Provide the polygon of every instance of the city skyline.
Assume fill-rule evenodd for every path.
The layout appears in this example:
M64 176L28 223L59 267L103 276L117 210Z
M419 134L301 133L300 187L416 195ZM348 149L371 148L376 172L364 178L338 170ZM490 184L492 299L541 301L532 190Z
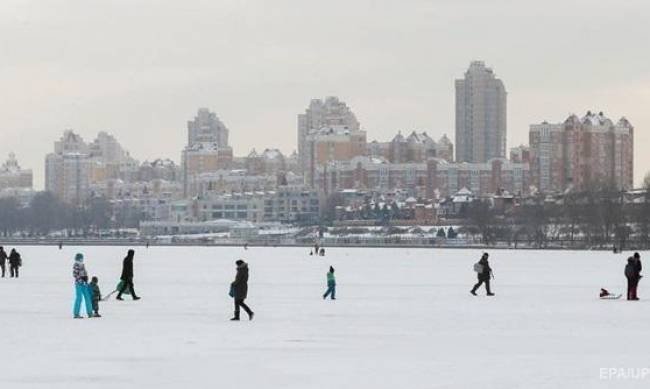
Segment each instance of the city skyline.
M367 2L345 4L350 13L339 13L336 4L322 5L307 13L304 5L283 3L271 8L262 2L205 4L160 2L139 8L110 3L96 7L63 0L69 14L50 4L31 6L8 1L0 5L6 63L0 75L7 94L0 108L4 157L13 151L24 168L33 169L36 188L41 190L44 174L43 157L65 128L71 128L88 140L101 130L111 132L138 160L168 158L180 162L180 150L187 137L185 124L198 107L210 107L230 129L230 143L238 156L252 149L279 148L287 155L296 149L295 121L310 99L331 95L338 96L352 108L370 140L391 138L397 131L426 131L435 138L454 132L454 79L461 78L472 59L484 60L506 84L508 92L508 148L527 142L529 125L547 120L553 122L572 114L604 110L609 117L625 116L636 126L635 182L638 186L650 163L650 157L639 151L650 142L643 130L650 125L650 115L645 109L650 103L650 58L638 48L643 47L643 16L650 8L642 2L591 4L580 1L528 4L497 2L485 7L475 2L413 2L406 6L377 6ZM139 31L139 21L145 12L152 23L151 33ZM552 17L558 32L549 31L541 21ZM293 32L309 27L308 37L297 37ZM145 139L156 139L155 148ZM102 45L88 44L101 38ZM325 28L336 21L337 29ZM250 22L233 26L244 18ZM505 7L509 16L499 15ZM207 43L211 50L201 51Z

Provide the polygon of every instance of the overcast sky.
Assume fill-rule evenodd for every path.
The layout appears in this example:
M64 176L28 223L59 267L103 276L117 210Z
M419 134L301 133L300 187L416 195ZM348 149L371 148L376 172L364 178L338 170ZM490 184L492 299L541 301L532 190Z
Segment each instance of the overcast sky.
M76 130L89 142L101 130L109 131L139 160L168 156L178 162L186 137L186 123L202 105L216 112L228 127L236 156L255 148L276 147L288 153L296 148L296 115L305 109L311 98L337 95L351 106L370 139L387 140L400 130L422 129L437 137L445 133L454 138L454 79L461 77L472 59L483 59L504 82L508 93L508 147L528 142L528 125L544 120L559 122L574 112L582 115L589 109L604 112L615 120L625 115L635 127L635 174L637 184L650 168L650 134L650 2L646 0L556 0L534 1L483 0L393 1L347 0L310 1L304 0L178 0L174 1L152 0L105 1L71 0L29 1L1 0L0 9L0 161L14 150L22 166L34 169L36 188L43 188L44 156L67 127Z

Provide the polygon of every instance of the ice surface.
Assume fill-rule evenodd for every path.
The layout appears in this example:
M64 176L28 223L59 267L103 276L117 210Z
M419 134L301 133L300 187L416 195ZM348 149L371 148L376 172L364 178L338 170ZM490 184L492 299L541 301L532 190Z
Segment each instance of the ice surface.
M624 293L623 267L626 257L605 252L491 251L491 262L495 272L494 297L469 295L475 276L471 268L481 255L479 250L379 249L327 249L327 257L308 257L308 249L298 248L137 248L135 263L135 287L143 300L108 301L101 305L102 319L72 320L72 257L78 251L85 253L88 272L99 277L102 292L109 293L119 278L125 248L22 247L24 262L21 279L0 279L0 388L371 388L631 388L650 387L650 375L642 379L601 379L601 368L650 368L650 284L641 280L640 302L598 300L599 287ZM226 293L234 274L234 260L241 257L249 261L251 272L249 303L256 313L255 321L229 322L233 303ZM328 265L336 267L339 300L333 302L322 299Z

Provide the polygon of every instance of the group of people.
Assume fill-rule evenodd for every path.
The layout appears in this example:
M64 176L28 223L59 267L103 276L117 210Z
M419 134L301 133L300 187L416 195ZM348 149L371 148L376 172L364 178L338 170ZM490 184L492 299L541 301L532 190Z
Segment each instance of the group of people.
M642 265L639 252L635 252L632 256L628 258L624 273L627 280L627 300L631 301L635 301L639 300L637 290L639 282L643 276L641 275ZM477 290L481 285L485 284L486 291L488 296L496 295L491 291L490 284L490 280L494 278L493 272L488 260L490 254L484 253L478 263L474 264L474 269L477 274L478 281L471 290L470 293L475 296ZM605 289L601 289L600 298L608 298L614 295ZM615 295L616 299L621 295Z
M75 282L75 299L73 313L75 318L81 318L80 313L81 303L84 299L88 317L101 317L99 313L99 303L102 299L97 277L93 277L88 283L88 274L85 268L83 254L79 253L75 257L75 262L73 266L73 275ZM252 321L255 314L245 302L248 295L249 268L247 263L241 259L235 261L236 267L236 276L230 287L230 295L234 300L234 315L231 321L239 321L242 308L247 314ZM114 292L119 292L116 299L123 300L122 295L128 291L134 300L141 299L135 293L133 279L133 268L134 250L129 250L123 261L122 273L118 287ZM641 277L642 266L639 253L635 253L632 257L628 258L628 262L625 268L625 273L628 283L627 300L638 300L637 289ZM484 284L488 296L494 296L489 282L494 278L493 271L489 263L489 253L483 253L482 257L474 266L474 270L477 274L478 281L469 292L476 297L478 289ZM326 276L327 289L322 298L336 300L336 285L335 270L331 265ZM3 277L5 269L4 262L7 257L2 247L0 247L0 255ZM13 255L20 260L20 255L13 250L9 257Z
M22 258L20 254L16 249L12 249L8 255L7 254L4 249L4 247L0 246L0 266L2 274L2 278L6 277L6 267L7 261L9 264L9 272L11 278L19 278L19 269L22 265Z
M75 287L75 298L73 308L73 318L78 319L83 318L80 314L82 302L83 300L88 318L97 318L102 316L99 313L99 303L102 299L101 292L98 283L98 277L94 276L89 280L88 273L85 267L83 253L76 253L73 268L73 275ZM134 250L129 250L123 261L121 277L117 289L108 296L118 291L117 300L123 300L122 295L128 291L135 301L141 299L135 294L133 279L134 275L133 268Z

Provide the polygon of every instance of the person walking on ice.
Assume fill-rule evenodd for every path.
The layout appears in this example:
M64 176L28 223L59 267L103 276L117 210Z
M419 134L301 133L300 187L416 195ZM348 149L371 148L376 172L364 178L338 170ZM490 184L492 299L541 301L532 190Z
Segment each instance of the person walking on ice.
M88 278L84 263L83 264L84 258L83 254L79 253L75 255L75 262L73 266L73 275L75 283L75 298L73 310L74 319L81 319L80 313L82 298L84 301L87 315L89 318L93 317L91 292L88 283Z
M19 269L22 265L22 259L19 253L14 249L12 249L8 258L9 259L10 269L10 277L13 278L18 278L19 276Z
M490 279L493 278L492 270L489 264L488 259L489 256L488 253L484 253L478 263L474 264L474 269L477 274L478 279L478 283L473 287L470 293L476 297L476 291L484 282L487 292L487 296L494 296L494 293L491 292L490 283Z
M124 258L123 263L121 278L121 287L118 294L116 298L118 300L123 300L122 295L128 288L133 300L139 300L140 298L135 294L133 280L134 276L133 265L134 254L134 250L130 249L127 253L127 256Z
M323 299L325 299L329 296L330 296L332 301L336 299L336 282L334 273L335 271L334 269L331 265L327 274L327 289L324 295L323 294Z
M254 312L245 304L245 300L247 297L248 287L249 271L248 264L240 259L236 261L236 276L231 285L232 296L234 299L235 310L234 311L234 316L231 321L240 321L240 308L243 308L249 316L249 320L253 320Z
M642 277L640 273L642 269L642 266L639 253L637 252L633 256L628 258L628 262L625 267L625 271L624 273L627 279L627 300L635 301L639 299L637 293L637 289L639 281Z
M6 277L5 276L6 268L6 261L8 258L8 257L2 246L0 246L0 266L2 274L2 278Z
M102 317L99 313L99 302L102 298L101 296L101 292L98 285L98 278L94 275L91 280L90 286L92 301L92 308L94 313L94 317Z

